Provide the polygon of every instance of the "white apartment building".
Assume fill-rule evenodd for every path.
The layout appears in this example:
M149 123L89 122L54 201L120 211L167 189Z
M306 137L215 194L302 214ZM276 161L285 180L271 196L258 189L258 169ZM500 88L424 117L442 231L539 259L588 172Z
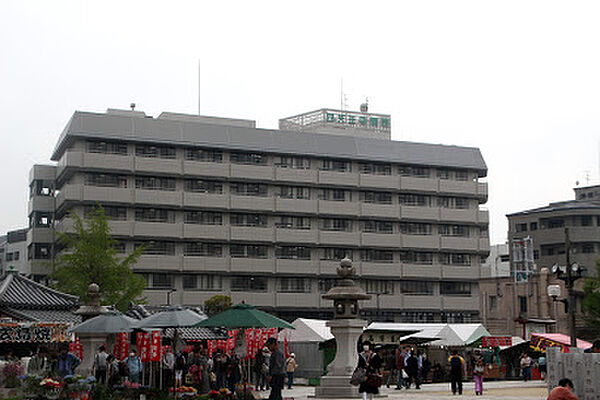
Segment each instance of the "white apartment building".
M165 113L154 118L137 111L109 110L105 113L75 112L59 138L51 158L56 165L34 165L30 175L30 224L28 256L34 277L43 278L55 254L55 231L71 230L70 210L82 215L96 204L101 204L112 219L110 226L123 254L142 244L146 248L134 271L145 276L148 284L145 294L152 304L178 303L195 306L217 293L229 294L235 303L243 300L291 320L297 317L330 318L332 305L320 298L334 283L339 260L346 255L353 260L366 291L374 296L363 304L365 318L384 321L429 322L465 322L479 320L478 278L489 251L488 212L479 206L487 201L486 166L479 150L474 148L394 141L385 138L391 127L388 115L370 114L338 116L346 111L320 110L319 132L326 132L326 123L335 124L335 134L311 132L309 127L286 130L256 129L254 121ZM352 133L343 135L346 124Z

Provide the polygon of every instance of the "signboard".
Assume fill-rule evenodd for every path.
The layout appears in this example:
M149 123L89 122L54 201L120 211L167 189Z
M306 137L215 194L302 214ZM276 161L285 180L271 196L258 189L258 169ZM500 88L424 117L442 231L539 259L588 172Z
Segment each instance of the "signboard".
M336 112L326 112L326 122L342 125L355 126L369 128L390 129L390 118L371 116L359 113L344 111L338 111Z
M0 323L0 343L29 342L41 342L45 343L56 342L66 342L70 341L71 336L68 332L68 324L46 323Z
M482 342L482 347L497 347L512 346L512 338L507 336L484 336L481 338Z
M545 353L547 348L554 347L558 347L562 353L570 353L569 346L555 341L532 334L530 341L530 346L533 350Z

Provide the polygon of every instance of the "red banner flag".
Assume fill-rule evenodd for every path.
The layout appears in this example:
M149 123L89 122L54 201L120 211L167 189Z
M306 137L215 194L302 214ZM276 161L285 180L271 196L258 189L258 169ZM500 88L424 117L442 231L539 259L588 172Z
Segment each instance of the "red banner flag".
M153 331L152 334L151 342L150 347L150 360L153 361L160 361L161 359L161 335L159 331Z

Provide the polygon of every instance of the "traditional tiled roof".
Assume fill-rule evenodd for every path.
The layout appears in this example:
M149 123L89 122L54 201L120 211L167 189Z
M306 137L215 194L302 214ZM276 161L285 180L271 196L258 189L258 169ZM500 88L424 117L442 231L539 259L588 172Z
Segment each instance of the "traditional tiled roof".
M75 314L71 315L73 311L77 309L79 305L79 297L63 293L52 289L16 273L7 273L0 282L0 312L11 316L16 319L44 322L76 322L81 320Z

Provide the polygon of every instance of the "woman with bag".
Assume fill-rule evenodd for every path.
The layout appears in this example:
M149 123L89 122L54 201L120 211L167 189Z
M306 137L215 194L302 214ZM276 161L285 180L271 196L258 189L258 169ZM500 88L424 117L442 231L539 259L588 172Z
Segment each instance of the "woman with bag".
M382 359L372 350L370 342L366 341L363 344L363 352L360 352L357 369L364 368L364 379L359 386L359 391L362 395L363 400L371 399L372 400L374 395L379 393L379 388L382 383L382 376L378 373L382 365Z

